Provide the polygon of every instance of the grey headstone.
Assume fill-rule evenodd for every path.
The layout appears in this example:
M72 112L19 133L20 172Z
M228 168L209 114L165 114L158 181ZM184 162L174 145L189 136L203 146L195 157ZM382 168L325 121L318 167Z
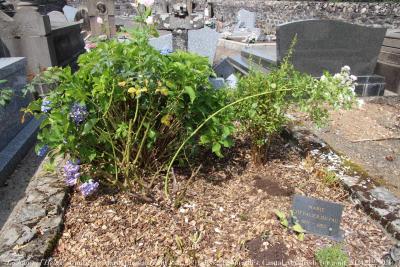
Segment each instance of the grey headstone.
M52 26L65 25L68 23L68 19L66 17L62 12L56 11L52 11L47 14L49 16L50 22L50 23Z
M253 12L248 11L243 9L241 9L238 13L237 19L238 21L234 28L233 32L230 36L226 37L231 40L242 42L247 40L250 36L255 36L257 41L258 40L261 34L261 29L257 28L256 27L256 14Z
M318 199L295 195L293 201L293 215L298 219L301 226L308 232L316 234L336 238L340 235L340 228L341 218L343 210L343 206L338 204Z
M214 59L220 35L217 31L208 27L203 28L198 30L189 30L188 47L190 52L196 53L202 56L208 57L211 65Z
M162 50L167 49L172 50L172 34L167 34L156 38L151 38L149 41L150 45L154 47L156 49L161 51Z
M285 57L295 37L297 36L297 42L294 48L292 61L296 69L302 72L308 73L314 76L320 76L325 69L331 73L338 73L342 67L346 65L350 66L352 74L358 75L371 75L373 74L378 57L386 32L386 28L376 28L361 26L340 21L328 20L306 20L279 25L277 28L277 58L279 63Z
M66 5L66 6L63 7L63 11L65 16L69 22L74 22L75 17L77 12L78 12L78 9L75 8L71 6Z
M239 10L237 18L238 20L237 26L236 24L234 31L238 31L241 28L255 28L256 24L256 14L253 12L248 11L244 9L240 9L242 10Z

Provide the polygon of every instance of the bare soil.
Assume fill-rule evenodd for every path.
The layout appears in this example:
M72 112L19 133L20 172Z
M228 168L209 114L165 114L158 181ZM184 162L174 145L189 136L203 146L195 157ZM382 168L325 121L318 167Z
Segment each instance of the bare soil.
M269 161L263 166L255 167L250 162L249 144L239 141L234 150L226 153L227 157L221 160L208 155L200 156L204 167L192 180L188 180L189 175L183 171L175 170L176 176L172 186L170 199L163 198L162 185L154 192L154 203L141 203L134 199L129 192L114 192L104 189L88 200L84 200L78 193L74 193L65 217L65 228L54 252L51 266L72 266L78 263L83 266L266 266L274 261L280 267L285 262L292 266L299 263L303 266L317 266L314 260L314 254L320 248L335 243L328 238L307 234L304 241L299 241L295 235L281 225L274 214L274 210L280 210L288 215L291 208L292 193L333 201L345 205L341 227L345 234L343 246L352 261L368 261L377 263L369 266L381 266L379 262L395 242L383 230L353 203L348 200L347 192L339 186L334 187L325 185L316 170L323 166L317 166L308 158L301 157L296 148L284 143L276 143L268 155Z

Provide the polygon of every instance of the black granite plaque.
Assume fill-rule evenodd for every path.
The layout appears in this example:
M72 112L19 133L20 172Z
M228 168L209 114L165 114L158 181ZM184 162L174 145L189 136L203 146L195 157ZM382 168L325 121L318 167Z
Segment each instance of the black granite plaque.
M298 220L301 226L308 232L313 233L318 235L322 235L331 237L335 239L341 239L340 235L340 225L343 208L342 205L318 199L295 195L293 201L293 214Z

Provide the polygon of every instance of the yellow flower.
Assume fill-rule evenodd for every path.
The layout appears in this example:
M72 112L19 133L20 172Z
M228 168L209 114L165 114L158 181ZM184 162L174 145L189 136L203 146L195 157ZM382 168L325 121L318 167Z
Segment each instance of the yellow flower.
M167 96L168 96L169 92L169 90L165 87L161 87L163 88L158 88L156 91L156 92L160 92L162 95Z
M121 87L125 87L127 83L126 81L121 81L123 82L119 82L118 85Z
M137 91L137 89L133 87L131 87L128 89L128 93L133 94L135 94Z
M171 127L171 124L172 116L168 114L166 115L164 115L161 119L161 123L169 127L170 125Z
M146 92L149 90L145 87L141 89L137 88L139 89L136 89L136 94L138 97L141 93Z

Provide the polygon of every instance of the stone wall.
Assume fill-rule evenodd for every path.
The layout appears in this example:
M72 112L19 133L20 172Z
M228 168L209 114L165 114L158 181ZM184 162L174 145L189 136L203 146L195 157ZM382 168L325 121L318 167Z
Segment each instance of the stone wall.
M119 16L122 15L130 15L135 14L135 11L131 4L132 2L133 4L134 0L115 0L115 15ZM197 10L204 9L207 4L207 0L197 0L193 1L195 4L195 9ZM83 0L67 0L68 4L75 7L79 7L82 1ZM154 0L157 2L160 0Z
M232 26L236 21L236 14L242 8L252 11L257 13L257 26L263 29L264 33L274 33L276 25L292 21L308 19L337 19L363 25L378 26L383 26L389 28L400 28L400 2L371 3L355 2L326 2L304 1L276 1L254 0L212 0L215 17L226 26Z

